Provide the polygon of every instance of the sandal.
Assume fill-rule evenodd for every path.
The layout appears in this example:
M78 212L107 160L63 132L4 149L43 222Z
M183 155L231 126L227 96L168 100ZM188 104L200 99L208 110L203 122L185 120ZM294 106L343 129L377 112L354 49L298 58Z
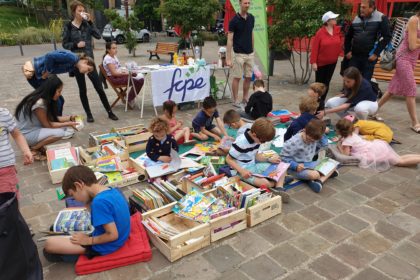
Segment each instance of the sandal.
M412 130L416 133L420 133L420 124L418 124L414 126L409 127L412 129L410 130Z
M46 161L47 159L48 158L44 155L40 154L37 154L33 156L34 160L37 161Z

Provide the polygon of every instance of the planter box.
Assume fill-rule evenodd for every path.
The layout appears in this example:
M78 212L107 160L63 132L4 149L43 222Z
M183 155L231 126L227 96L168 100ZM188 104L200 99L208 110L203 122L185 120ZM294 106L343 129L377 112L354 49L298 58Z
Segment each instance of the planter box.
M169 238L169 240L163 240L148 229L148 227L145 227L150 240L155 247L171 262L173 262L200 249L210 245L210 223L203 224L179 217L174 213L172 212L172 208L176 203L174 202L158 209L153 210L143 214L143 222L150 217L155 217L168 224L179 231L180 233Z

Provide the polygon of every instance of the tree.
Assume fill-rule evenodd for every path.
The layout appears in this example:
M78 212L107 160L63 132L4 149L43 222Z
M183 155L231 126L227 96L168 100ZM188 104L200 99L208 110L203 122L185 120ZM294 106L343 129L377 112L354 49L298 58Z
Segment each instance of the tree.
M152 22L160 20L159 5L160 7L160 0L140 0L142 1L137 1L135 7L134 6L134 11L142 22L143 20L145 25L148 23L149 24L149 28L152 28Z
M166 0L161 3L159 11L170 21L172 25L177 25L182 26L182 37L187 37L190 32L194 30L200 30L202 26L206 27L211 24L215 21L214 14L221 8L218 0L206 0L202 1L192 0Z
M291 51L291 55L289 59L293 70L294 78L294 82L302 84L307 83L311 77L312 71L309 60L311 47L311 41L313 37L322 24L321 17L325 12L330 10L340 14L342 18L348 14L350 7L341 0L321 0L317 1L309 0L271 0L270 4L275 6L275 10L272 14L273 24L269 29L269 40L271 46L276 46L280 50L287 50ZM298 80L297 68L300 68L301 74Z
M129 52L135 56L135 52L137 44L137 39L135 30L140 30L143 26L138 19L135 13L131 14L128 18L122 17L113 9L106 9L104 12L105 16L110 20L113 27L122 30L124 33L126 41L125 45Z

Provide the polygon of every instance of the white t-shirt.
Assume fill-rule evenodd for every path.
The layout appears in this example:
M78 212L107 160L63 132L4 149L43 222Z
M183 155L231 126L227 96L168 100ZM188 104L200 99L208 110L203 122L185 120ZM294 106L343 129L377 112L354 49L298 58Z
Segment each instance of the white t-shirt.
M107 74L107 76L112 76L111 72L108 66L110 64L114 64L117 70L121 67L121 65L117 57L116 56L112 57L108 54L104 57L103 62L103 66Z

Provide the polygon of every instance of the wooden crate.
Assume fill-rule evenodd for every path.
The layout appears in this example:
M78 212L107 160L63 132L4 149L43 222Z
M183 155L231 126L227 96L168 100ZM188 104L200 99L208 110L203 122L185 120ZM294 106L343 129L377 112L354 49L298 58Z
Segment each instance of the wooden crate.
M121 162L125 169L126 168L132 168L136 169L137 173L136 176L134 173L130 178L124 179L123 180L123 181L114 182L106 185L107 186L117 187L120 188L135 184L137 183L145 180L145 178L143 174L137 171L138 170L134 167L133 162L130 158L128 161Z
M193 189L191 188L195 188L202 192L205 192L210 190L212 189L206 188L201 187L203 186L198 185L192 181L186 178L183 178L181 184L179 185L181 188L181 190L187 193Z
M48 150L53 150L65 148L71 148L72 146L70 142L64 142L66 143L54 144L45 146L45 147L47 151L47 165L50 177L53 184L56 184L61 183L64 176L68 168L64 168L56 170L52 170L51 164L51 160L48 157ZM78 147L75 147L76 151L76 155L78 153L77 151ZM77 158L77 164L79 164L79 158Z
M248 227L252 227L258 224L279 214L282 212L282 202L280 196L274 196L269 199L263 202L257 204L246 209L247 219L247 223ZM235 176L230 178L230 181L249 186L252 186L242 181L241 181L239 177Z
M279 214L282 212L282 202L280 196L273 196L273 197L265 201L252 206L247 209L247 223L248 227L252 227Z
M203 224L179 217L174 213L172 211L172 207L177 203L175 202L158 209L152 210L142 214L144 219L152 216L156 217L169 224L180 231L181 233L172 237L167 241L160 238L152 233L145 227L150 240L155 247L171 262L173 262L200 249L210 245L210 223Z
M79 151L80 163L84 165L92 165L96 164L97 159L93 159L91 155L91 154L100 150L101 148L100 146L96 146L94 147L90 147L86 148L82 147L78 147ZM122 162L127 161L129 158L129 154L127 149L125 145L122 141L119 141L115 140L114 143L124 149L124 152L117 155L120 157L120 158Z
M145 150L146 148L147 143L148 139L153 135L149 132L145 132L147 133L143 133L134 135L123 136L122 138L124 141L129 153ZM145 126L141 124L140 125L136 125L119 128L118 128L114 130L118 133L123 133L124 131L135 130L141 130L145 128Z

